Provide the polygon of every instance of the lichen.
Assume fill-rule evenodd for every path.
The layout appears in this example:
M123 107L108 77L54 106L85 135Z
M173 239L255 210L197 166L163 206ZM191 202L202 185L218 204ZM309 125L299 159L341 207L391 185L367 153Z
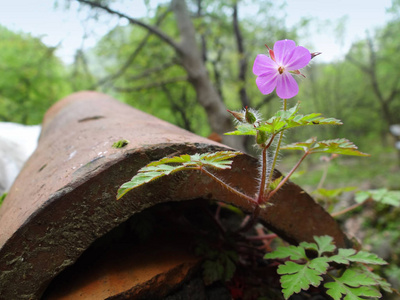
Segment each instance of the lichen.
M115 148L122 148L129 144L129 141L124 139L120 140L116 142L113 143L112 147Z

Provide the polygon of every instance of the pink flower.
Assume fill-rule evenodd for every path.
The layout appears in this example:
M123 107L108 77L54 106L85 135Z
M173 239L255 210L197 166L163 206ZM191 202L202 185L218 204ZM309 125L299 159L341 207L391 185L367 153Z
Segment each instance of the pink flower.
M291 73L302 75L299 70L307 65L311 59L311 53L305 48L300 46L296 46L295 42L291 40L282 40L276 42L272 50L268 48L270 56L262 54L257 55L253 67L253 73L258 76L256 80L257 85L262 94L270 94L276 87L276 92L279 97L283 99L288 99L297 95L299 90L298 85Z

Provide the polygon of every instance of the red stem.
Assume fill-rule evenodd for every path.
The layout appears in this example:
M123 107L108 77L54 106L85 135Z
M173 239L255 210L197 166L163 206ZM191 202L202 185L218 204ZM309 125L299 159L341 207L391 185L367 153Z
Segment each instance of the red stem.
M220 179L215 176L204 168L200 167L199 170L208 176L231 192L245 199L250 202L255 202L255 199L250 197L243 193L230 186L226 183Z
M290 177L296 170L300 165L302 162L310 153L309 151L306 151L304 154L292 169L278 185L274 190L269 193L265 202L269 201L276 192L288 181Z

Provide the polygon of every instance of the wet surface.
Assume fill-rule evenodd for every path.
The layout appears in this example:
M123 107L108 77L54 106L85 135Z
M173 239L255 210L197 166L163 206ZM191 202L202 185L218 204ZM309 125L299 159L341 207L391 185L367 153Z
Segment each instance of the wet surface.
M92 243L133 215L159 203L197 199L208 199L230 203L250 213L254 208L254 204L227 192L210 179L193 171L165 177L129 192L120 202L114 199L119 186L130 179L139 169L151 161L170 155L189 154L229 149L225 146L193 134L121 103L103 94L92 92L81 92L72 95L55 104L46 114L38 148L28 161L11 189L0 210L0 299L39 299L53 278L68 266L72 265ZM311 241L314 235L328 234L334 237L337 247L346 246L346 238L334 220L299 187L290 183L272 199L272 205L263 210L260 215L263 223L290 242ZM257 160L245 154L235 158L231 171L217 172L228 182L250 196L256 192L256 177L259 173ZM123 148L111 147L116 142L124 139L130 142Z

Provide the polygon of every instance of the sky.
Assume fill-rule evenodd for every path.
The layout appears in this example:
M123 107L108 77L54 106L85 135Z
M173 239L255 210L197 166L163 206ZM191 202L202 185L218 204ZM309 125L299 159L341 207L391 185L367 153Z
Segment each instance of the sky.
M382 26L388 21L390 16L385 12L391 5L391 0L286 0L286 22L287 26L293 26L303 17L308 17L314 20L311 32L302 36L302 42L315 48L310 51L323 53L318 59L328 62L339 58L346 53L350 47L352 42L366 37L367 29L372 32L374 28ZM66 63L72 63L76 49L81 48L83 37L86 33L91 38L85 38L83 44L84 48L93 47L98 39L116 24L124 25L126 21L115 18L107 21L103 20L103 24L96 23L95 30L89 32L83 21L87 13L83 10L79 12L78 5L75 1L71 1L71 9L64 9L65 0L57 0L59 6L55 8L55 0L0 0L0 24L12 30L30 33L34 36L41 37L43 42L50 46L58 46L57 55ZM147 11L143 0L127 0L115 8L133 17L146 17ZM338 39L333 26L340 20L344 20L345 32L344 37ZM251 15L252 11L248 9L243 13ZM149 2L154 4L157 0L153 0Z

